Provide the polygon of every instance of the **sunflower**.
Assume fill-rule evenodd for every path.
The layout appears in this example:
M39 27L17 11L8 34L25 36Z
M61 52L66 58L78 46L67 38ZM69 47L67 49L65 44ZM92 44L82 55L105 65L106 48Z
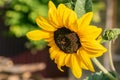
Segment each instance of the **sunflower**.
M105 48L100 44L99 37L102 31L102 29L92 25L90 25L90 22L92 18L93 14L93 12L89 12L85 14L79 19L77 17L76 13L72 10L67 7L63 4L59 4L57 8L55 6L52 1L49 1L49 6L48 17L47 19L42 17L43 16L38 16L36 19L37 24L43 29L41 30L34 30L27 33L27 37L32 40L38 40L43 39L49 43L50 48L49 50L51 59L54 60L60 70L63 71L62 66L66 66L70 68L73 74L76 78L80 78L82 74L82 69L93 71L94 71L94 69L92 63L90 59L92 58L101 56L106 50L106 48Z

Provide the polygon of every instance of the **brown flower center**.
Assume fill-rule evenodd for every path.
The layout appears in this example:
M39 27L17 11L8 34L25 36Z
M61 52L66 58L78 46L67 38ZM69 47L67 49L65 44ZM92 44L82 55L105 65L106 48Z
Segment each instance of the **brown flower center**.
M76 53L77 51L81 46L80 40L78 36L75 32L71 31L68 29L64 27L60 28L54 32L54 39L56 44L60 49L66 53Z

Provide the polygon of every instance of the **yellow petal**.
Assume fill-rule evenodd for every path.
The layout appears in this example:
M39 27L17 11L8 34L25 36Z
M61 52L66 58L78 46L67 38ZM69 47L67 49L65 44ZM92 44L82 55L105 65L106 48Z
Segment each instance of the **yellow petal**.
M83 33L86 29L86 26L87 28L90 23L93 16L93 12L89 12L85 14L78 20L78 31L82 31Z
M59 28L61 26L59 22L61 20L59 20L56 8L52 1L49 1L49 5L48 18L49 22L55 27Z
M63 17L62 20L63 18L62 22L63 20L63 25L66 27L68 27L68 22L69 24L68 17L70 17L70 13L71 15L70 11L71 12L67 7L63 8L65 9L64 13L62 17Z
M100 35L102 31L102 29L100 28L95 27L97 26L89 26L83 30L85 32L80 31L78 32L81 38L84 38L82 40L86 39L84 40L89 39L90 39L94 40L98 38Z
M66 8L63 15L64 15L63 18L63 22L65 26L66 27L70 29L71 31L75 31L76 32L78 28L76 27L78 26L77 23L77 16L75 12L66 7Z
M77 22L77 16L75 12L71 10L70 9L71 13L69 17L68 18L68 22L69 20L68 26L75 23L76 22ZM76 24L77 24L78 23L76 23Z
M67 28L68 28L73 31L77 31L77 17L76 13L64 5L62 4L61 3L58 7L58 13L60 17L59 20L61 20L63 25Z
M50 37L50 33L40 30L35 30L31 31L26 34L29 39L34 40L38 40L48 38Z
M61 51L60 53L59 51L60 56L59 57L58 65L62 66L66 63L64 63L66 54Z
M90 58L85 51L81 48L80 48L79 52L79 56L80 56L83 62L89 69L89 70L94 72L94 69L91 61Z
M50 55L50 57L52 60L55 59L55 58L59 51L57 49L56 51L54 47L52 47L49 49Z
M65 7L66 8L64 4L60 4L57 9L57 10L59 16L59 20L61 24L61 26L64 26L63 21L64 17L63 16L65 11Z
M89 26L88 31L87 29L88 33L87 31L88 34L85 36L89 36L89 38L93 39L97 39L100 35L102 31L102 28L98 28L95 26ZM92 35L91 36L91 34L92 34Z
M97 26L90 25L89 28L90 28L89 31L90 29L92 33L97 33L96 34L97 37L98 36L101 34L102 30L102 28L98 28ZM94 35L95 35L95 34L94 34Z
M41 28L47 31L55 31L56 29L56 28L49 24L47 20L40 16L39 15L36 19L36 21L40 28Z
M53 2L51 1L49 1L49 5L48 3L49 7L49 9L57 10L56 9L56 8Z
M82 61L80 63L81 68L86 70L90 70L89 69L86 64Z
M82 46L83 48L87 53L90 57L98 57L102 55L103 55L104 52L106 52L106 48L101 45L98 41L92 40L90 41L86 41L82 42Z
M71 54L67 54L65 58L65 64L68 68L69 67L71 66L70 62L71 64L70 60L71 58Z
M51 38L50 42L49 40L48 42L49 42L48 46L53 47L53 50L61 51L60 50L59 48L54 41L55 40Z
M80 66L79 67L79 63L76 56L74 55L72 55L71 60L71 69L73 74L76 78L80 78L82 74L82 70Z
M50 33L50 38L44 39L46 42L51 43L49 42L54 42L54 33ZM48 45L49 45L49 44L48 43Z
M59 54L58 52L59 56L55 58L59 61L57 61L58 69L59 69L63 72L65 70L61 69L62 68L60 67L65 65L65 58L66 54L64 52L60 51L59 50Z
M55 58L55 63L59 64L57 63L59 63L59 58L61 55L61 51L59 49Z
M79 49L77 52L77 57L79 58L77 58L79 62L79 65L82 69L89 70L88 66L85 64L84 63L82 60L81 55L80 57Z
M68 26L71 31L72 31L76 32L78 29L77 20L77 16L75 12L71 10L71 12L69 13L71 13L69 17L68 18L68 23L69 21Z
M97 42L100 43L101 43L102 39L102 36L100 36L97 38Z

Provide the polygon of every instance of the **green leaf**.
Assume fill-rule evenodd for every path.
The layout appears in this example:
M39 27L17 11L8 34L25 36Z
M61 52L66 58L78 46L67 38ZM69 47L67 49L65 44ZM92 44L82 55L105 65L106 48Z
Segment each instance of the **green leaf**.
M75 5L75 9L74 9L78 17L79 18L86 13L92 11L92 0L77 0Z
M111 80L102 72L97 72L88 77L83 80Z
M92 0L86 0L85 8L86 12L87 14L87 12L91 12L92 10Z

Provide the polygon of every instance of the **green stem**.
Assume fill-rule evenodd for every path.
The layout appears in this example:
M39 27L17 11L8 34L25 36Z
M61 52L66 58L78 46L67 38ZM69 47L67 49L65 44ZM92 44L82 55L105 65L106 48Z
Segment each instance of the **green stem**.
M108 46L108 51L109 55L110 65L112 71L116 72L113 62L112 54L111 49L111 45L112 41L109 41Z
M101 71L102 71L112 80L118 80L110 74L103 66L96 58L92 58L93 61Z

